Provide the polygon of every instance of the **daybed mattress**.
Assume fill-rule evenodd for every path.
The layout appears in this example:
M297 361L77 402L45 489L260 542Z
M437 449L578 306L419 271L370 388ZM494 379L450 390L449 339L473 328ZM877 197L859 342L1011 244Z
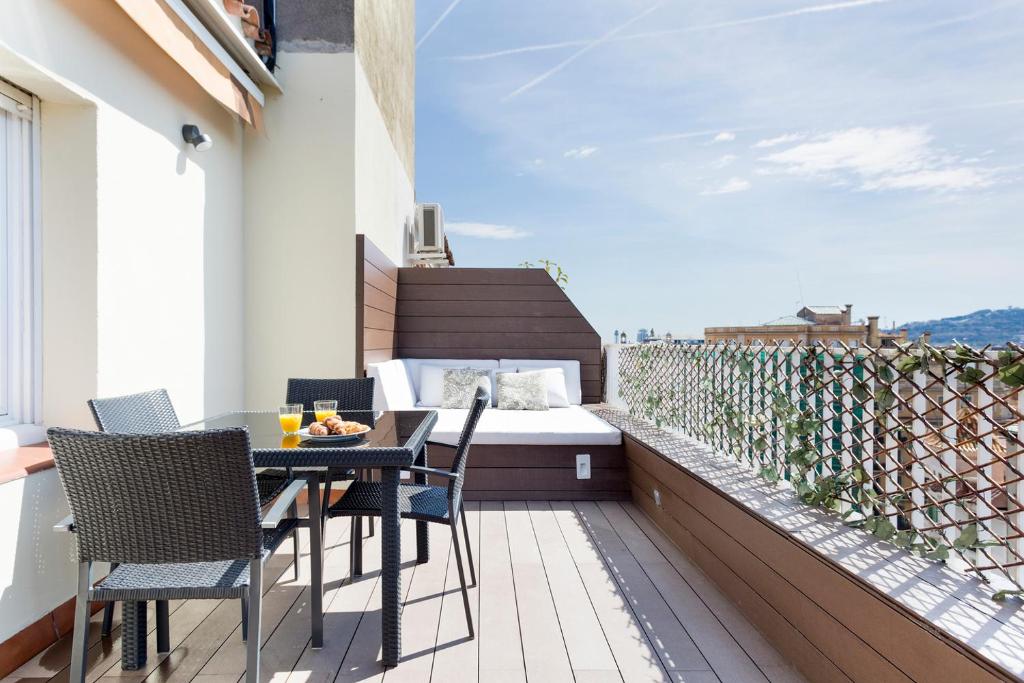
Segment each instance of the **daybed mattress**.
M506 411L495 409L485 410L478 424L472 443L477 444L522 445L619 445L621 441L621 432L581 406L575 405L564 408L553 408L546 411ZM435 409L438 414L438 421L430 437L431 441L456 446L469 410L463 409Z

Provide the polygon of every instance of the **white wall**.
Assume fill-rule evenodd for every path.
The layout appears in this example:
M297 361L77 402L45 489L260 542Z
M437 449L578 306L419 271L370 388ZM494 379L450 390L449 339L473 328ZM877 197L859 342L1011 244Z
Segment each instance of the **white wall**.
M3 0L0 16L0 75L42 98L41 190L43 246L43 421L48 425L93 427L85 402L90 398L167 386L183 421L240 406L244 395L243 137L238 119L215 102L112 2L79 2L75 0ZM70 542L48 529L67 512L54 469L0 485L0 643L71 596L75 589ZM214 149L202 154L187 149L179 131L184 123L195 123L214 138Z
M352 53L278 54L278 76L286 95L270 99L265 110L265 132L247 131L245 151L245 191L247 198L245 218L246 298L246 404L252 408L273 409L284 400L287 377L352 377L354 372L355 335L354 192L354 154L353 57Z

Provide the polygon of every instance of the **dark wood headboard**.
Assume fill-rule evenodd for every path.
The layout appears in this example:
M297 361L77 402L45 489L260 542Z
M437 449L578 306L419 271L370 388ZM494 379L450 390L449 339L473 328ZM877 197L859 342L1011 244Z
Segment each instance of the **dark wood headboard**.
M601 401L601 341L599 335L573 304L566 294L543 269L505 268L444 268L434 269L398 268L396 358L545 359L575 359L580 361L583 403L596 403Z
M361 234L356 234L356 354L355 364L356 374L362 376L368 363L383 361L398 357L395 353L396 331L396 308L398 289L398 268L371 241Z

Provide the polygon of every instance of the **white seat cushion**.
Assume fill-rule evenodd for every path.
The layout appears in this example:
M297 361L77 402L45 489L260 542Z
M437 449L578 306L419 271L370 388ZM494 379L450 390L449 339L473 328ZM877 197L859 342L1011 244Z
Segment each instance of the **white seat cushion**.
M485 410L478 424L472 444L532 445L617 445L621 443L621 432L581 406L571 406L564 408L555 408L545 411L505 411L493 409ZM468 411L464 409L437 409L438 421L430 437L431 441L451 445L457 445Z
M417 398L413 383L403 360L397 359L389 361L367 364L367 376L375 379L373 406L375 410L399 410L410 409L417 403Z
M545 360L525 359L521 360L509 359L501 359L500 368L518 368L520 372L548 368L561 368L564 373L568 402L573 405L580 405L582 401L581 374L579 360Z

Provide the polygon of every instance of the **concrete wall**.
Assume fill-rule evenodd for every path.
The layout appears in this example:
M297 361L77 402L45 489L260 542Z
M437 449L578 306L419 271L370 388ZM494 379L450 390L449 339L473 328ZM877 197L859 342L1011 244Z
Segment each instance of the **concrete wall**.
M355 48L392 141L410 179L415 177L415 0L355 0Z
M211 99L113 3L70 0L5 0L0 11L0 76L42 98L41 199L43 291L43 421L48 425L92 427L86 399L167 386L184 421L239 406L243 399L243 200L242 133L236 118ZM8 638L74 594L73 555L69 539L48 529L67 512L55 471L51 470L0 486L0 642ZM213 150L199 154L186 147L179 131L184 123L195 123L215 139Z

